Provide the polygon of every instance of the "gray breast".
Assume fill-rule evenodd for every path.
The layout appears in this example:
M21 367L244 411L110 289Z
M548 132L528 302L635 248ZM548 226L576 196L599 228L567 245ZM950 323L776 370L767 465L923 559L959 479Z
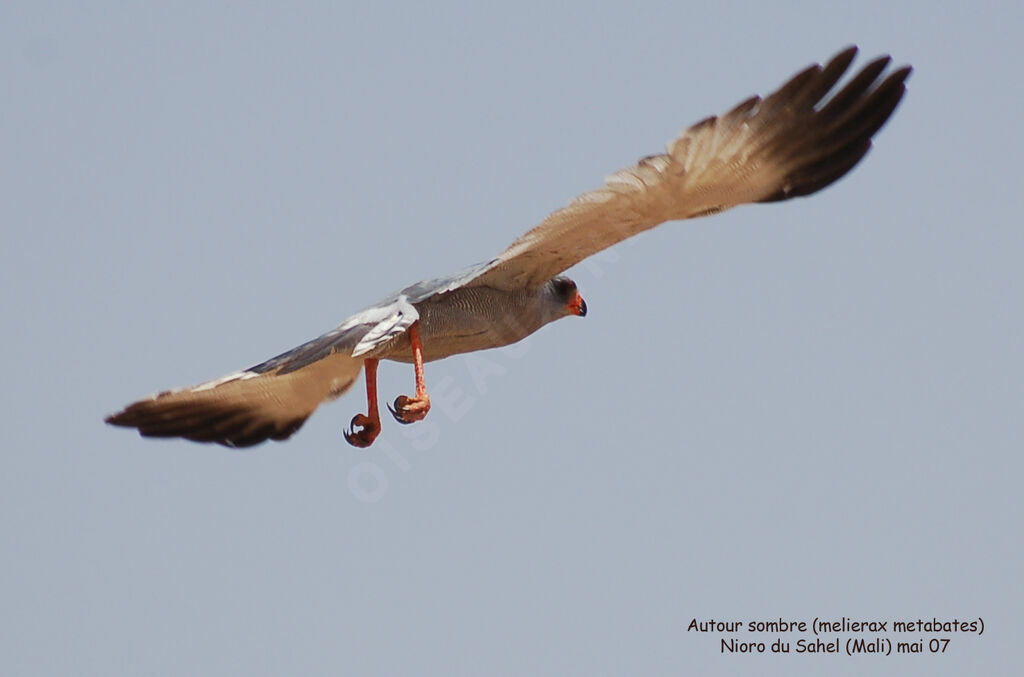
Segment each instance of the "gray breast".
M498 347L513 343L533 333L544 324L539 294L520 291L508 292L487 287L473 287L458 289L414 304L420 316L420 335L423 346L425 361L437 360L457 354ZM407 332L375 352L377 357L403 362L412 362L412 355Z

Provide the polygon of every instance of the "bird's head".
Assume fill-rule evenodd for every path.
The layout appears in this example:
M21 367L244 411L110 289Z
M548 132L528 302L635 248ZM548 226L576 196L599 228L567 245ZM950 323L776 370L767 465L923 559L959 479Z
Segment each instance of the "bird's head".
M577 316L582 317L587 314L587 305L580 294L574 281L564 276L558 276L548 282L545 289L545 294L548 299L548 304L553 312L553 319L568 316Z

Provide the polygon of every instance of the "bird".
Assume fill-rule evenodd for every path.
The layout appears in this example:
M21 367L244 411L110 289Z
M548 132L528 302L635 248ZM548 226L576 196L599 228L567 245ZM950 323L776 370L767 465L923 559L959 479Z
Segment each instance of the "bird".
M381 432L376 379L379 361L388 360L414 365L415 394L398 396L387 408L401 425L423 420L431 408L423 364L455 355L509 345L564 317L585 317L588 309L576 283L562 273L587 257L662 223L711 215L742 204L775 202L814 194L845 176L871 150L873 137L891 117L905 93L910 65L889 70L892 60L887 54L870 61L838 88L859 50L850 45L826 62L804 68L767 97L750 96L724 114L701 119L667 144L665 153L650 155L608 177L603 186L583 194L550 215L495 257L447 276L417 282L356 313L323 335L254 366L195 386L160 392L131 404L105 419L109 424L137 429L145 437L175 437L239 448L290 438L323 402L336 399L350 389L364 372L367 412L355 414L342 436L354 447L368 448Z

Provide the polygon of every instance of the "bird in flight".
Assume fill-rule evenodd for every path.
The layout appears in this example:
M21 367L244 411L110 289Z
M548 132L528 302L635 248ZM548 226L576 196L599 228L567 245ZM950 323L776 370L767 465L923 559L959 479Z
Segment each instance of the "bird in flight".
M408 424L424 419L430 409L423 363L463 353L509 345L562 317L586 315L587 307L574 281L560 274L589 256L661 223L710 215L741 204L779 201L815 193L846 175L871 149L873 135L886 123L904 95L909 65L886 73L891 60L887 55L873 60L833 93L857 53L856 47L848 47L825 64L806 67L768 97L750 97L723 115L709 117L690 127L668 145L665 153L649 156L607 178L605 185L582 195L549 216L496 257L446 277L420 281L355 314L327 333L253 367L196 386L162 392L134 403L105 419L108 424L135 428L146 437L178 437L240 448L292 436L321 403L346 393L364 369L368 410L353 417L344 437L352 446L369 447L382 430L375 381L380 359L414 364L415 395L399 395L388 409L399 423Z

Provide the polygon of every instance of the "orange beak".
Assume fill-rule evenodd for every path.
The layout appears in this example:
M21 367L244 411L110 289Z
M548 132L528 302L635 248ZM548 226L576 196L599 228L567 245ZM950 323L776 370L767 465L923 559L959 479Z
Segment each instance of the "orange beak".
M587 312L587 306L581 295L577 291L574 296L567 305L567 307L571 314L582 317L586 316Z

